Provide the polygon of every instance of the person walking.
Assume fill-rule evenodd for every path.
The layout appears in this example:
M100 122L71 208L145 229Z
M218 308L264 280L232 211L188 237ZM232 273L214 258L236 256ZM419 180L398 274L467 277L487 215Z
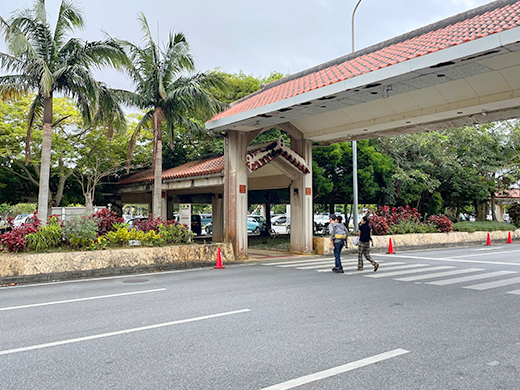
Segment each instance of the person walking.
M346 242L347 234L347 230L345 226L342 222L342 217L332 214L329 218L330 222L329 226L330 240L330 247L334 250L335 262L335 267L331 270L336 273L344 273L340 257L341 251Z
M363 255L374 267L374 273L379 269L379 264L372 259L370 255L370 243L373 247L373 240L371 236L371 228L367 216L363 216L360 222L359 227L359 232L358 255L358 266L357 270L362 272L363 268Z

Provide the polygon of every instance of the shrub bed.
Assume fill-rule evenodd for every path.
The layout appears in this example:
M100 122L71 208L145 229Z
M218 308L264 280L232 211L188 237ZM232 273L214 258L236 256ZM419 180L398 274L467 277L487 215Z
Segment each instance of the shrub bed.
M49 217L47 225L42 226L35 213L30 222L18 227L14 227L11 218L8 222L12 230L0 235L0 251L21 252L27 251L40 252L47 252L53 250L94 250L129 246L130 240L139 241L142 246L161 246L171 244L185 244L190 242L193 234L187 227L175 221L165 221L159 218L155 218L137 223L135 227L131 228L112 211L104 209L87 217L77 217L68 221L60 221L58 217L54 216Z
M486 231L486 232L497 231L508 231L515 230L515 226L511 224L503 222L489 221L479 221L475 222L460 222L453 224L453 231L467 232Z
M420 213L416 209L409 206L403 207L380 206L377 210L372 211L369 221L372 231L374 235L401 234L424 233L447 232L451 231L453 224L445 215L435 216L431 216L425 220Z

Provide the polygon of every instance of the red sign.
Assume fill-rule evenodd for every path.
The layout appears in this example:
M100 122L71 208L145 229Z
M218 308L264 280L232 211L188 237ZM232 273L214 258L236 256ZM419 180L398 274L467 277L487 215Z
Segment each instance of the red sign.
M306 187L305 190L305 194L307 195L311 195L311 189L310 187Z
M246 193L246 185L239 185L239 193Z

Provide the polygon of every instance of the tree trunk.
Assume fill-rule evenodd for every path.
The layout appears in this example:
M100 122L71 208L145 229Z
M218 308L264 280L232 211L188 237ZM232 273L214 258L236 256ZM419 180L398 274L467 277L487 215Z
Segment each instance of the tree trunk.
M89 191L88 191L84 193L85 200L86 212L85 210L86 215L92 215L94 211L93 204L93 197L91 192Z
M52 128L53 108L52 93L51 96L44 99L44 117L43 126L42 143L41 162L39 182L38 207L37 217L41 220L42 225L46 225L49 211L49 192L50 170L51 159L52 137Z
M153 115L154 145L154 178L153 201L153 215L157 218L162 216L161 210L162 194L162 127L163 113L161 108L156 108Z

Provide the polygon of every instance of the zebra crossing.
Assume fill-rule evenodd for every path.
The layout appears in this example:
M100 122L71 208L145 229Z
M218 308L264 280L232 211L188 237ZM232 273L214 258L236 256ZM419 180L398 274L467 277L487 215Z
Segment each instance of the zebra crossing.
M345 271L343 275L355 275L374 279L385 278L391 278L396 281L421 283L438 286L460 285L462 288L480 291L509 286L520 285L520 276L517 276L518 272L505 270L499 271L489 271L483 268L461 268L451 265L434 265L423 263L416 263L412 264L398 261L378 261L382 265L375 274L370 264L365 264L369 267L362 271L348 271L353 267L357 267L357 259L347 259L341 261ZM282 268L291 268L299 270L308 270L316 272L330 272L334 264L334 258L315 258L304 260L294 260L272 263L264 263L263 266ZM514 295L520 295L520 289L505 292Z

